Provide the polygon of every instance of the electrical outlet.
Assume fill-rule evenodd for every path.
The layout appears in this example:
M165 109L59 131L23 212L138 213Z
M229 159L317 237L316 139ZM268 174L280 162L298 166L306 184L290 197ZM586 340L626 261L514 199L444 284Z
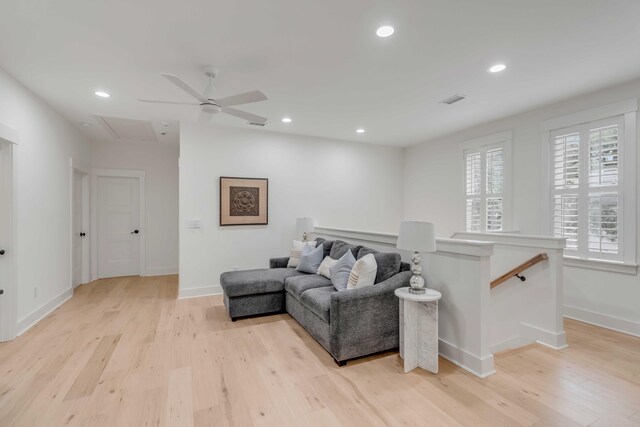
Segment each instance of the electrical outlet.
M33 295L34 299L37 298L37 294L38 288L36 287L34 287L33 291Z

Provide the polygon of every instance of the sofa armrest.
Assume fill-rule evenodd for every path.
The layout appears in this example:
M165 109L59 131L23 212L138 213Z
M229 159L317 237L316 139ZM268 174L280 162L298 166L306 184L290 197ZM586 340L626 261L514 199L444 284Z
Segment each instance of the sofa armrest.
M330 316L330 340L331 352L336 360L345 360L398 346L399 332L399 302L394 293L395 289L409 285L409 280L413 274L409 272L400 272L386 281L367 287L337 292L331 295Z
M289 257L279 257L277 258L271 258L269 262L269 268L287 268L289 259Z

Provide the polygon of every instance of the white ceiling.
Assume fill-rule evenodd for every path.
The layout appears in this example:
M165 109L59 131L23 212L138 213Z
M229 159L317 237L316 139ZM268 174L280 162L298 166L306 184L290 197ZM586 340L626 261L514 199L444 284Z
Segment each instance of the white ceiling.
M137 97L191 102L191 98L161 77L159 72L175 73L201 90L207 82L200 68L212 64L222 72L215 82L219 98L259 88L271 99L241 108L270 118L266 130L402 146L414 144L450 132L639 76L640 0L398 0L394 1L346 0L303 1L299 0L125 0L96 1L78 0L0 0L0 65L76 124L86 121L94 126L82 129L95 138L108 135L94 119L94 115L149 120L156 124L166 120L196 120L198 107L153 105L137 102ZM375 37L375 28L381 24L392 24L397 32L387 40ZM212 122L226 125L248 127L244 121L218 114ZM470 97L452 106L437 103L456 92ZM495 62L505 62L507 71L496 75L485 72ZM109 91L113 97L105 100L92 95L97 88ZM279 120L287 114L294 121L286 126ZM359 126L368 130L361 136L354 132Z

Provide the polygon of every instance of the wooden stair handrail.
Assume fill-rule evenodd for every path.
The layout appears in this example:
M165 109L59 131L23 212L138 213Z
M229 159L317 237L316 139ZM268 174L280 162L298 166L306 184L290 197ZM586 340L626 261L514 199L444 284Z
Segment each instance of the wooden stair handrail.
M524 281L525 280L523 276L520 276L520 273L538 263L548 259L547 253L541 253L528 260L506 273L492 281L490 285L492 289L500 284L513 277L516 276L520 278Z

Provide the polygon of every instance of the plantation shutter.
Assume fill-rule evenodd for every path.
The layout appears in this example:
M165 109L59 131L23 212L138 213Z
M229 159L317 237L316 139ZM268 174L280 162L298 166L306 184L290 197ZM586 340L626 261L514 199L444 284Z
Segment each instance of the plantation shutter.
M504 148L502 144L490 146L484 146L478 149L464 151L466 197L466 231L501 231L503 227L504 201Z
M621 241L622 237L621 224L622 201L621 184L620 152L622 132L622 119L618 117L553 132L551 136L552 169L552 231L554 236L567 238L566 252L570 255L586 258L595 258L613 260L622 260Z

